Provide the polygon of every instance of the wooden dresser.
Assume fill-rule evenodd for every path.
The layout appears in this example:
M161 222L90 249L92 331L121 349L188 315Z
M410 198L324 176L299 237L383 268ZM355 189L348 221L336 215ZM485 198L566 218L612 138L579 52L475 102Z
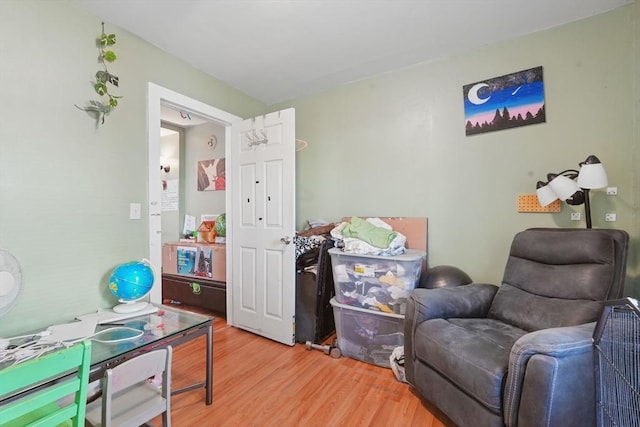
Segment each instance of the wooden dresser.
M168 242L163 245L162 284L162 300L169 300L202 308L226 315L226 244L199 243L193 242Z

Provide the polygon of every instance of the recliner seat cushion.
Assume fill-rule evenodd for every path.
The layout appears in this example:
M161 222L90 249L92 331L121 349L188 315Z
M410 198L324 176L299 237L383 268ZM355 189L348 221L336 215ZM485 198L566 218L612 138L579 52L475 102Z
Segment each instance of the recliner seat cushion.
M451 318L449 319L434 319L423 322L417 328L415 334L415 350L416 358L433 369L497 414L502 412L502 391L508 367L510 351L516 340L528 332L495 319L465 318Z

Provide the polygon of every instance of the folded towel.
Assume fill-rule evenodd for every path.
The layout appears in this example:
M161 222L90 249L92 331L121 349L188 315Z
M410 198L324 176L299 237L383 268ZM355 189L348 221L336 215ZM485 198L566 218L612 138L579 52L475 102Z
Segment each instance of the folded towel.
M380 248L388 248L393 240L398 234L394 231L376 226L369 222L358 217L352 217L351 219L342 230L343 237L357 238L373 246Z

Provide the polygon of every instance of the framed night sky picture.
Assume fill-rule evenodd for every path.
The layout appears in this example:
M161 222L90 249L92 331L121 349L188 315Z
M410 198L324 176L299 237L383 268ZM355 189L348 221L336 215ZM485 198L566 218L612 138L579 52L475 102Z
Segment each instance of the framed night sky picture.
M466 136L546 122L545 112L544 90L542 66L537 67L470 84L463 86L464 106L466 129Z

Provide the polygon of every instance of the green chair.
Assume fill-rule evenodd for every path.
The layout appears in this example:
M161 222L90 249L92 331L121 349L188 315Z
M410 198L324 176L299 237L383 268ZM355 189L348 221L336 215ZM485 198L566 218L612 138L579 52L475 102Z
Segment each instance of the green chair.
M84 426L90 368L91 342L85 341L70 347L48 353L38 358L8 367L0 370L0 400L21 393L25 394L0 405L0 427L24 427L70 425L75 427Z

